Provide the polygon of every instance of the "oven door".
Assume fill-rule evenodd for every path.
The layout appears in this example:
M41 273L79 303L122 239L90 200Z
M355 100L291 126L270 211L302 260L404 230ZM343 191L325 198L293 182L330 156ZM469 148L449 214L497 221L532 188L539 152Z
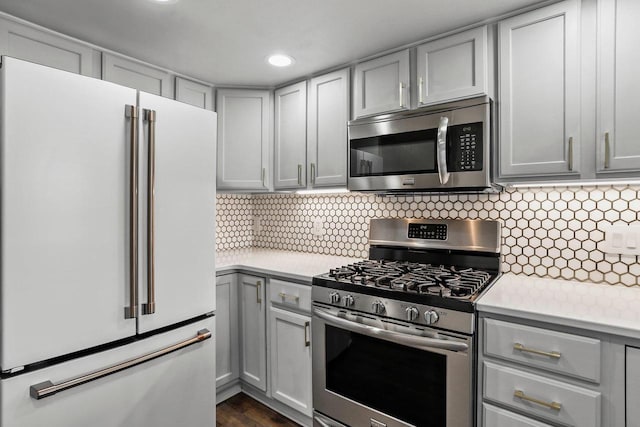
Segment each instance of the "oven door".
M388 322L359 313L313 304L313 400L314 410L346 425L355 426L389 427L410 426L450 427L472 426L473 417L472 398L472 339L468 336L447 333L400 322Z

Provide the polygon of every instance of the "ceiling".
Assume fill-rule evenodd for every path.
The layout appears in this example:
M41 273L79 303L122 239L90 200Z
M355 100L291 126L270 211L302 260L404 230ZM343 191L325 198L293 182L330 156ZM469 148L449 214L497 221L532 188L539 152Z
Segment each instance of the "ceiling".
M142 0L0 0L0 10L10 14L105 48L125 54L171 70L209 82L226 85L273 86L454 29L536 3L541 0L182 0L161 4ZM265 58L273 52L284 52L295 58L295 65L285 68L275 68L266 63Z

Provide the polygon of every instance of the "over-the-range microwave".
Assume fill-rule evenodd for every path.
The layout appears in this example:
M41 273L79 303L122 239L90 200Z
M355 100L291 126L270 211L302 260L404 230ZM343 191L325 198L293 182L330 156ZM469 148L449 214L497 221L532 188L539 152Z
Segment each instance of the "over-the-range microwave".
M358 119L349 122L349 158L348 189L354 191L395 192L401 191L410 192L471 192L496 191L501 188L492 183L491 153L492 139L492 102L488 96L443 104L418 110Z

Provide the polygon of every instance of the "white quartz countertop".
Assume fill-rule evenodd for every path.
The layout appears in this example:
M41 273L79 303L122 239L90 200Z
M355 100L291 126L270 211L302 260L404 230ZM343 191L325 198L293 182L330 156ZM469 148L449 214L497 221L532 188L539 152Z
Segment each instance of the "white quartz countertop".
M329 272L330 269L356 262L362 260L358 258L278 250L249 248L216 252L216 269L218 275L235 270L249 270L256 273L286 278L311 283L313 276Z
M511 274L504 274L477 302L477 309L482 312L506 315L552 323L627 337L640 339L640 288L589 283L523 276Z

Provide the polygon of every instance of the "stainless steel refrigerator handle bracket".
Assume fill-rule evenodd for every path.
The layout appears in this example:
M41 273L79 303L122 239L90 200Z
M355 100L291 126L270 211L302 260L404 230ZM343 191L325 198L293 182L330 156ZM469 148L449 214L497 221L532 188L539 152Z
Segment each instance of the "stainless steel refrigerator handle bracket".
M449 119L445 116L440 118L440 123L438 128L437 139L437 159L439 178L441 185L447 184L450 178L450 174L447 169L447 161L446 140L448 123Z
M154 359L203 341L212 337L211 332L207 329L198 330L197 336L159 350L120 363L100 370L65 381L58 384L54 384L50 381L46 381L30 386L29 392L31 397L37 400L45 398L79 385L96 380Z
M357 323L349 320L338 317L313 307L313 314L328 323L334 326L340 327L347 330L376 338L380 338L397 343L424 349L431 348L462 352L468 351L468 345L464 343L404 334Z
M144 109L144 120L147 125L148 132L148 150L147 199L147 255L148 259L147 264L147 303L142 304L142 314L147 315L155 313L156 306L155 299L155 200L154 196L155 188L155 135L156 111L147 109Z
M137 284L138 270L138 162L138 107L131 105L125 105L125 116L129 119L130 125L130 152L129 157L130 163L129 178L130 184L129 203L130 207L129 230L129 297L130 295L129 305L124 308L124 315L125 319L138 318L138 288Z

